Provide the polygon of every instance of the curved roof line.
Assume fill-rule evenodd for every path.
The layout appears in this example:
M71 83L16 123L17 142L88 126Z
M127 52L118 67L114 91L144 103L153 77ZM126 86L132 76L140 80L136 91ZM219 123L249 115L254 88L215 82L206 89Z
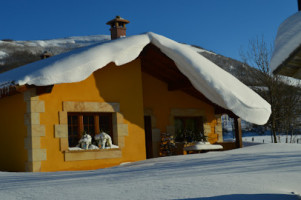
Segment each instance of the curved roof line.
M128 63L136 59L147 44L151 43L157 47L167 56L174 61L179 70L188 78L194 87L211 101L220 106L231 111L238 116L247 121L258 124L265 124L269 118L271 112L270 105L256 93L233 76L216 65L198 53L188 46L179 43L160 35L151 32L143 34L120 39L79 49L63 54L58 55L11 70L4 73L0 74L0 82L13 82L19 85L32 85L41 86L65 83L78 82L87 78L95 71L105 66L111 62L113 62L118 66Z

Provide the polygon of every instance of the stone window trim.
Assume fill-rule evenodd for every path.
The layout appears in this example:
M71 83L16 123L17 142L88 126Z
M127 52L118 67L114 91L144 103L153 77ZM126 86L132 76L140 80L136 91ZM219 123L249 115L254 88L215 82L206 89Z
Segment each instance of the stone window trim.
M85 102L67 101L62 102L62 111L59 111L59 124L54 124L54 137L60 139L60 150L64 155L65 161L93 160L111 158L122 158L122 150L125 145L125 138L128 134L128 125L123 122L124 120L123 116L120 111L120 103L95 102ZM114 149L89 150L73 151L69 151L68 136L68 112L108 112L113 113L113 130L114 140L120 148Z
M216 126L215 124L214 130L215 134L219 135L218 136L218 141L216 142L223 142L223 138L222 127L222 123L221 116L223 115L219 114L216 114L215 116L216 122Z

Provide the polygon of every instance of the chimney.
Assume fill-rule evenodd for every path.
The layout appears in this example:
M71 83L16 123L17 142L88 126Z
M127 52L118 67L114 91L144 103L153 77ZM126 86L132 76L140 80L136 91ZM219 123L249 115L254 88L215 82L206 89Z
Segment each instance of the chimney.
M40 56L41 59L45 59L50 57L53 55L48 51L44 51Z
M131 23L128 20L124 19L119 16L116 16L115 18L107 22L106 24L111 26L110 30L111 32L111 40L117 39L122 37L126 37L126 24Z
M298 11L301 11L301 0L298 0Z

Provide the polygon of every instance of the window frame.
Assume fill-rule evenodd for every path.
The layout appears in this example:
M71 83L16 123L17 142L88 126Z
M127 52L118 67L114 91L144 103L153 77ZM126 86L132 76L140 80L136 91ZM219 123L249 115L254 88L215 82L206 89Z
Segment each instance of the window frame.
M72 116L77 116L77 126L78 130L77 131L77 141L79 141L83 132L85 131L92 137L92 141L94 141L94 136L100 132L102 130L100 126L100 122L102 121L98 120L102 117L107 117L109 118L109 122L108 126L104 132L105 132L111 136L112 142L114 145L114 139L113 120L113 112L68 112L67 115L68 136L68 145L69 147L73 147L76 145L72 144L71 146L69 140L71 135L69 131L69 126L76 126L76 125L72 124L69 124L69 117ZM87 132L84 127L88 124L85 124L84 119L85 116L93 116L93 120L94 126L93 124L94 134L88 131Z
M176 138L177 134L177 130L178 131L176 126L177 120L180 120L184 127L182 131L186 129L185 127L187 123L187 120L192 119L194 120L195 126L195 131L199 132L204 136L205 136L204 127L204 120L205 120L203 116L174 116L175 132L175 139L178 139ZM180 142L184 142L185 138L183 138L183 141L177 141ZM193 141L187 141L190 142L195 142ZM194 133L195 135L195 132Z
M59 139L59 150L63 153L65 162L72 161L100 160L101 159L118 159L122 158L122 150L126 144L125 137L129 135L129 125L124 119L123 113L120 112L120 103L112 102L74 101L62 101L62 110L58 111L58 124L54 124L54 138ZM116 145L120 148L112 149L86 150L70 150L68 143L68 132L67 113L70 112L109 112L113 113L113 130L114 138Z

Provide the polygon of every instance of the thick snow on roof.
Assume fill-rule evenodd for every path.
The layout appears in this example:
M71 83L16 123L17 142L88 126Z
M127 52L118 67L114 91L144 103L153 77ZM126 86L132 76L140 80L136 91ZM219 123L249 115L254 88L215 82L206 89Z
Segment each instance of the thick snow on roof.
M24 85L26 84L39 86L82 81L88 77L95 71L107 65L108 63L113 62L118 66L125 64L132 61L137 58L145 46L150 43L158 47L161 51L175 62L179 70L190 80L194 87L208 98L212 102L226 109L230 110L238 116L247 121L258 124L266 124L271 112L270 105L256 93L233 76L222 69L189 47L154 33L147 33L111 41L98 45L83 48L26 65L0 74L0 83L11 82L15 84Z
M270 66L272 70L273 71L277 69L294 51L297 48L301 45L301 12L298 12L287 19L279 26L275 42L275 47L272 58L270 62Z

